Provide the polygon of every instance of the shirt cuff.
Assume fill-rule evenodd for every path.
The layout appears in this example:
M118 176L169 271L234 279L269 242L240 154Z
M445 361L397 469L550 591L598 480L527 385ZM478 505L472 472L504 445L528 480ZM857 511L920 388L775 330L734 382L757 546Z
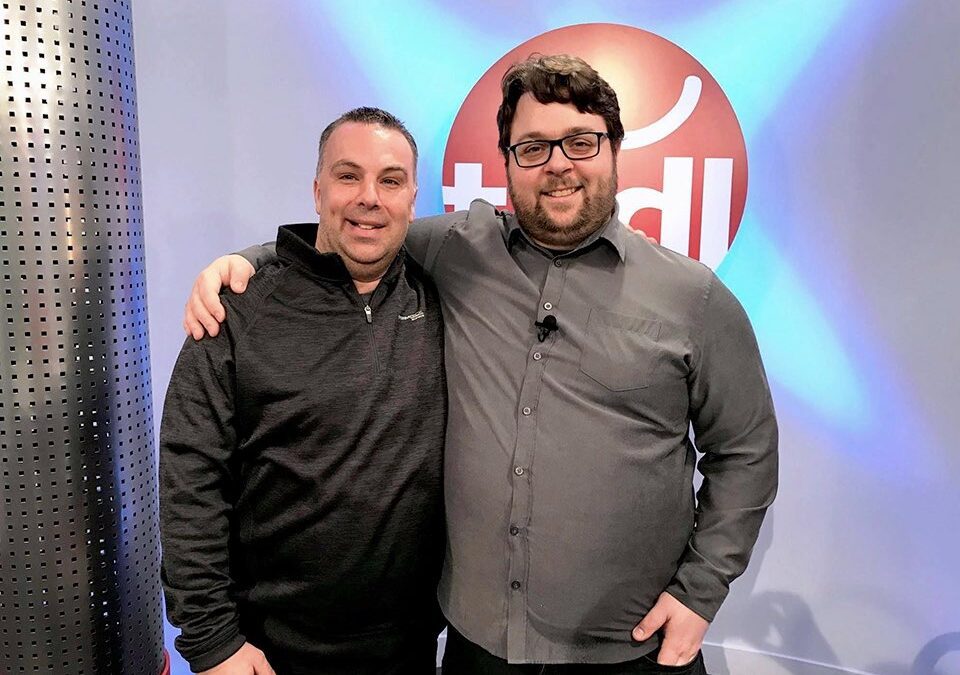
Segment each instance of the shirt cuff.
M186 654L182 654L189 664L192 671L196 673L211 669L218 665L232 656L245 644L246 638L242 634L236 633L224 640L214 643L209 647Z
M709 622L713 621L729 590L728 583L717 575L694 564L682 565L665 591L691 610Z
M256 271L265 265L277 259L274 242L268 242L262 245L253 245L233 254L238 255L244 258L253 266Z

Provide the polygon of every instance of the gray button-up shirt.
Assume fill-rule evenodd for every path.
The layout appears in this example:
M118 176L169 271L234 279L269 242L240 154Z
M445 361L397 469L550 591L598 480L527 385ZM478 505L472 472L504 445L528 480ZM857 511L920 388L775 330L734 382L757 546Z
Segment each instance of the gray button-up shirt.
M633 643L630 632L665 589L704 618L713 619L731 580L743 571L764 513L776 493L778 428L752 329L738 301L705 266L648 242L613 219L576 250L555 257L528 241L512 214L500 213L481 201L468 211L415 222L407 246L422 261L440 291L446 326L446 360L450 403L445 456L445 488L449 546L439 597L449 621L471 641L512 662L613 662L636 658L656 645ZM705 476L695 509L692 479L696 457L688 432L692 422ZM540 342L534 322L554 315L558 328Z
M618 662L636 658L656 647L656 639L634 643L630 632L665 590L709 621L713 619L733 579L744 570L766 509L774 498L777 481L777 430L772 403L753 332L739 303L707 267L649 242L623 227L615 217L576 250L555 256L530 242L511 215L476 200L468 211L414 221L405 245L437 283L444 314L449 407L444 468L448 550L438 596L447 618L464 636L493 654L517 663ZM692 480L697 458L689 427L695 432L703 482L695 500ZM554 316L558 326L540 342L535 322Z

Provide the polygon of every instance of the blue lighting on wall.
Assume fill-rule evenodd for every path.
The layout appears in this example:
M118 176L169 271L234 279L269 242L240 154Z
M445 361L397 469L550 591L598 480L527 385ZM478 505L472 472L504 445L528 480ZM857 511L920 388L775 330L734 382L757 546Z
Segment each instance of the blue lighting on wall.
M735 108L747 141L748 150L762 148L762 141L754 138L758 128L779 106L797 104L786 98L787 93L826 40L834 39L842 29L848 11L853 3L848 0L826 0L807 2L756 2L752 0L732 0L724 3L715 3L710 10L694 12L660 33L670 38L704 64L722 87Z
M797 273L756 223L745 217L734 246L722 264L719 273L744 306L750 316L761 345L765 367L770 377L794 396L804 401L827 422L854 430L865 430L872 421L869 405L853 360L814 296Z

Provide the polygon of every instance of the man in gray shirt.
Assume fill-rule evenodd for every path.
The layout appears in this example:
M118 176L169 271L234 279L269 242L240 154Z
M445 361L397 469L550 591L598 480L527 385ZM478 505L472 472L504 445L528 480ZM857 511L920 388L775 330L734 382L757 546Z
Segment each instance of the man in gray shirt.
M731 581L743 572L777 484L777 430L772 403L752 329L739 303L707 267L645 240L620 224L616 211L616 158L624 133L615 92L586 62L567 56L533 56L506 73L498 122L514 215L477 200L468 210L413 222L405 245L436 282L444 311L449 410L445 450L445 503L449 541L438 597L450 627L444 666L451 673L534 673L544 664L597 664L588 672L705 672L699 649L708 626L725 598ZM184 326L197 337L225 317L215 298L221 281L242 288L254 267L238 256L225 256L203 271L189 303ZM255 266L270 258L270 251L259 246L244 253ZM699 449L702 485L694 498L692 479Z

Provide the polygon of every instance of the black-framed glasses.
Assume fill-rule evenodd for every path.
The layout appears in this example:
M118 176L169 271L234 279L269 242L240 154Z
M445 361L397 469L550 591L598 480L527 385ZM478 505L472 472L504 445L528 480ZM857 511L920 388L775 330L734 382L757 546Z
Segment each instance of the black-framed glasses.
M609 135L604 132L582 132L554 140L536 140L526 141L509 146L508 150L512 153L518 166L522 168L530 168L544 165L550 160L554 147L559 146L566 157L572 161L587 159L597 156L600 150L601 139Z

